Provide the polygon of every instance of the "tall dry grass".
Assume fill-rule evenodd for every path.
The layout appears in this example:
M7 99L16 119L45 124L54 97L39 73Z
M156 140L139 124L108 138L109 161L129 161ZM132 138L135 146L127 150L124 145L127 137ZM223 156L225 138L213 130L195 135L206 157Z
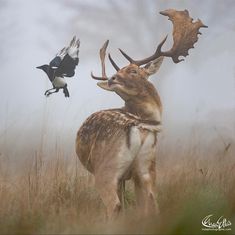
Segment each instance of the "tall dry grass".
M62 151L56 150L52 159L45 159L42 152L36 152L26 160L19 170L11 169L7 156L0 155L0 234L72 234L97 233L102 234L106 233L141 234L151 233L156 234L208 234L202 230L201 220L208 214L212 214L216 217L223 215L232 222L232 230L223 233L234 233L235 217L235 166L234 151L231 147L210 155L209 152L207 158L201 156L193 148L178 155L176 149L171 151L175 154L173 158L167 160L167 152L160 152L157 179L157 197L161 212L157 217L143 219L135 213L135 197L133 191L133 185L129 181L126 193L126 209L116 221L106 223L105 217L105 208L95 189L92 176L87 173L80 164L75 155L66 158Z

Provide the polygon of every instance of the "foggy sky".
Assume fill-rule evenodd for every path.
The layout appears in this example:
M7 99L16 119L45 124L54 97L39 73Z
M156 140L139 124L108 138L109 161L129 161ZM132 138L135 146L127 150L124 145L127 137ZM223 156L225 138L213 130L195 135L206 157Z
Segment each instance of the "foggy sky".
M99 48L106 39L110 39L109 50L120 66L128 64L118 52L117 48L122 48L138 59L152 54L160 40L167 34L171 37L172 24L166 17L156 14L161 10L172 8L181 10L188 9L191 16L195 19L199 18L210 28L201 30L202 34L194 49L189 51L189 56L180 64L174 64L171 59L166 58L159 72L150 79L155 85L160 94L164 108L163 121L165 130L173 131L192 126L196 123L208 123L209 126L214 127L218 125L227 126L231 137L235 130L235 62L234 58L235 52L234 44L235 40L235 1L206 0L202 1L146 1L134 0L124 1L92 0L88 1L18 0L0 0L0 25L1 33L0 37L1 85L0 114L0 142L9 136L19 143L34 129L33 137L38 136L44 131L53 138L59 138L66 142L67 137L73 138L82 122L93 112L103 109L122 106L124 102L116 95L100 89L90 77L91 70L98 75L101 71L98 53ZM69 43L74 34L81 39L80 61L74 78L67 78L68 86L71 95L70 99L65 99L62 91L47 98L43 95L46 90L52 87L45 75L34 67L49 62L60 49ZM133 7L137 3L148 10L142 11ZM111 66L107 65L109 75L115 72ZM146 12L153 15L146 20ZM120 14L116 11L115 4L119 6ZM170 38L165 49L171 45Z

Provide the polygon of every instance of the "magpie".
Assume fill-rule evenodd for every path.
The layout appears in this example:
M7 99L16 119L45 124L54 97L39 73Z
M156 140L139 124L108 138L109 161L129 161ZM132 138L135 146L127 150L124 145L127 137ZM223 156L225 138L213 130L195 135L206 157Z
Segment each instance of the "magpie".
M67 86L67 84L64 78L65 77L73 77L75 74L75 69L78 64L79 60L78 56L80 44L80 40L75 38L77 37L75 36L74 36L70 43L68 47L64 47L55 57L55 58L51 60L49 64L45 64L41 66L35 67L42 70L47 74L47 75L53 86L53 88L47 90L44 94L47 97L53 93L55 93L62 89L65 96L65 97L69 97L69 92Z

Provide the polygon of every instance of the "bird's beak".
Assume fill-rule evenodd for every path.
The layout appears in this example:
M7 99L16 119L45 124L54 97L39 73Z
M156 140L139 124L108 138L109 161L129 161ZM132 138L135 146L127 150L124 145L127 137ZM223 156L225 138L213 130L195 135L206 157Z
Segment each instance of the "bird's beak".
M38 66L35 68L40 69L42 68L42 66Z

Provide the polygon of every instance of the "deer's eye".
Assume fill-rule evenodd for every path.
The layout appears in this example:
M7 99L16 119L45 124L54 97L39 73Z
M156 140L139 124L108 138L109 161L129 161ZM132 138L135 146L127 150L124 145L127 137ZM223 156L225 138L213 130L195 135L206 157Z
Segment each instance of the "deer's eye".
M137 71L135 70L131 70L130 73L133 74L137 74Z

